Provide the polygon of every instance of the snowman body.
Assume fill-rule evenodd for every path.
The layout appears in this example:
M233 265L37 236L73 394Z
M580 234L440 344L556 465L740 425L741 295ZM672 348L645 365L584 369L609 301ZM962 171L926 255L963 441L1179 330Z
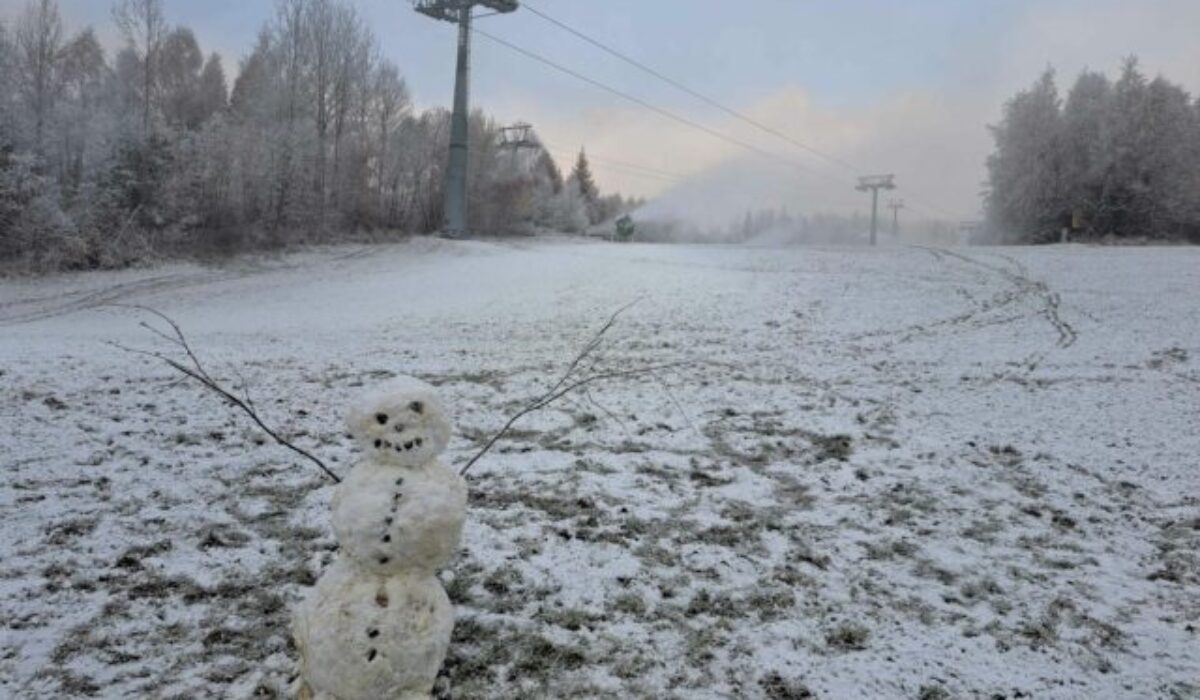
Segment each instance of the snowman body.
M385 698L427 698L446 654L453 624L453 608L436 575L458 548L468 495L464 479L435 459L449 440L449 422L431 387L410 378L390 382L356 403L347 420L352 434L366 447L369 457L357 465L338 488L333 499L333 526L340 545L339 558L324 574L296 612L293 627L301 658L300 697L327 700L375 700Z

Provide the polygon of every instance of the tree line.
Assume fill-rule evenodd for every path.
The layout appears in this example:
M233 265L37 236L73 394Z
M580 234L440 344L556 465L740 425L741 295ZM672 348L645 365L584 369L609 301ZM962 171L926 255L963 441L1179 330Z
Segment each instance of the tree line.
M30 0L10 28L0 21L0 261L36 270L114 267L158 256L238 250L338 240L368 232L430 233L442 225L443 176L448 152L449 112L441 109L415 112L399 67L381 56L377 39L349 0L281 0L241 63L231 87L219 55L205 54L191 29L168 25L160 0L117 0L112 13L124 44L110 59L90 27L68 36L55 0ZM483 233L512 234L544 228L575 232L615 217L632 205L617 195L601 196L582 151L573 171L565 177L543 147L508 149L494 120L477 110L471 115L470 228Z
M1141 71L1136 58L1128 58L1115 82L1099 72L1085 71L1077 79L1064 100L1060 98L1053 69L1048 69L1033 86L1019 93L1005 105L1000 123L991 127L996 149L987 162L988 183L985 198L988 231L993 240L1017 243L1035 243L1059 240L1065 228L1071 238L1086 240L1200 240L1200 99L1194 101L1184 89L1160 76L1150 81Z

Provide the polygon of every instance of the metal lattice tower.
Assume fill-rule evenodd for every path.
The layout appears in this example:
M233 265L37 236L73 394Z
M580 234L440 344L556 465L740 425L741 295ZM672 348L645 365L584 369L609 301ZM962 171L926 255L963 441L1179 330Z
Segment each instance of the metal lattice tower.
M534 132L533 126L525 122L518 122L509 126L500 128L500 148L505 150L540 149L541 145Z
M859 184L855 190L865 192L872 191L872 208L870 244L874 247L877 243L878 213L878 196L879 190L893 190L897 188L894 182L895 175L889 174L885 175L872 175L859 177Z
M522 159L523 154L527 153L535 156L542 151L543 147L531 124L524 122L519 122L499 129L500 140L498 146L499 152L512 154L510 168L514 175L524 168L532 167L532 159Z
M898 237L899 233L899 211L906 207L905 201L902 199L891 199L887 206L893 211L892 234L893 238Z
M472 12L476 6L483 6L497 13L508 13L518 10L518 0L413 0L414 10L432 18L457 24L459 28L456 76L448 165L445 182L445 233L453 238L464 235L467 229L467 204L469 109L470 56Z

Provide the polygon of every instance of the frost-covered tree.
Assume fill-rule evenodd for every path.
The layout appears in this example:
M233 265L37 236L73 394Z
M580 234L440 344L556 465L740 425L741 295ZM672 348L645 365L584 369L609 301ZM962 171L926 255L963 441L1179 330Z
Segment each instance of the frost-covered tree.
M329 188L330 137L335 116L343 108L345 95L341 91L339 80L346 59L343 53L348 47L352 23L357 19L352 7L329 0L311 0L306 3L301 30L304 34L304 50L307 58L306 65L307 88L312 97L313 117L316 130L316 166L313 172L318 223L324 225L327 215Z
M1200 192L1194 188L1194 174L1200 167L1200 161L1195 160L1191 141L1195 136L1189 95L1179 86L1170 83L1160 76L1149 83L1146 91L1145 154L1145 186L1149 194L1145 218L1145 235L1160 238L1174 238L1185 234L1189 223L1195 221L1196 206L1200 199Z
M192 31L185 27L179 27L167 34L162 43L158 59L158 79L161 109L165 123L174 129L195 129L204 121L200 108L200 76L204 61L204 56Z
M569 233L582 233L586 231L590 223L588 212L587 203L577 188L570 185L569 181L560 192L549 200L549 210L547 214L547 221L550 227L556 230Z
M1150 133L1147 128L1148 108L1148 81L1138 67L1136 59L1130 58L1124 62L1121 75L1114 85L1105 132L1104 147L1111 155L1104 181L1104 216L1101 230L1105 232L1131 231L1145 223L1153 206L1148 178Z
M449 113L441 108L415 113L401 71L381 56L373 34L350 0L282 0L242 60L231 91L218 56L204 54L201 39L186 27L169 28L160 0L116 0L111 14L125 42L115 55L107 56L89 27L65 41L54 0L30 0L16 30L0 29L0 147L5 155L1 206L7 229L0 232L0 264L19 258L29 265L59 267L123 265L152 253L332 240L364 230L435 231L442 225L443 185L448 149ZM568 188L550 154L539 148L514 157L502 148L498 126L480 111L469 120L472 149L470 192L473 229L488 234L522 233L540 227L583 232L592 216L604 218L624 205L620 197L601 197L588 170ZM63 255L22 254L48 242Z
M568 186L575 189L577 193L584 203L589 223L599 223L600 215L598 208L599 192L590 168L590 164L587 158L585 150L581 148L568 181Z
M95 167L104 157L105 138L112 124L114 104L107 93L113 79L103 51L92 28L87 28L70 40L60 52L59 67L59 102L55 117L54 161L56 165L60 184L67 195L74 195L82 188Z
M227 81L220 56L213 52L205 63L199 78L195 118L197 125L205 123L215 115L225 111L228 106L229 97Z
M16 261L35 268L81 267L83 262L81 252L77 249L72 222L61 209L56 185L52 178L40 172L39 163L36 157L30 154L18 155L10 148L0 146L0 260Z
M374 139L375 147L371 153L371 176L374 182L374 217L377 224L387 228L396 228L400 223L396 215L400 211L395 200L399 194L400 166L401 160L395 156L394 141L411 107L411 99L406 85L397 68L389 63L381 63L375 67L371 80L371 93L368 100L369 124L364 125Z
M1081 73L1060 112L1048 76L1007 104L1001 124L993 129L997 149L989 161L988 216L993 229L1008 233L1011 242L1053 241L1060 226L1075 225L1077 235L1093 238L1176 238L1200 236L1200 119L1188 93L1161 76L1148 81L1134 57L1126 60L1115 83L1095 72Z
M118 0L113 9L114 20L139 64L141 79L140 97L142 112L142 134L148 137L153 128L154 111L157 103L159 60L161 51L168 32L160 0Z
M1102 74L1085 70L1079 77L1068 95L1063 112L1063 137L1062 142L1064 191L1065 203L1071 214L1073 222L1093 228L1102 215L1103 191L1103 179L1111 161L1111 154L1104 144L1108 113L1112 92L1111 82Z
M1052 69L1048 69L1031 88L1020 93L1006 104L1001 122L991 128L997 151L987 161L990 189L987 196L988 215L993 226L1010 235L1024 237L1036 241L1052 240L1065 222L1062 194L1063 157L1062 148L1062 121L1059 98Z
M1197 97L1192 111L1191 132L1185 152L1189 162L1193 164L1200 163L1200 97ZM1200 196L1196 196L1190 203L1184 234L1193 241L1200 241ZM1191 167L1187 182L1187 191L1200 194L1200 167Z
M259 35L255 46L248 55L241 59L237 77L233 84L229 99L231 112L240 119L265 118L264 114L255 114L256 108L265 107L267 101L262 98L268 88L268 82L271 76L271 36L265 29Z
M18 20L14 33L19 93L32 131L33 150L40 156L44 154L45 141L57 95L58 66L63 33L62 22L55 0L33 0L25 8Z
M369 219L369 187L371 78L379 59L374 36L351 6L337 13L336 35L337 49L334 77L332 127L333 136L331 169L333 203L340 213L348 214L356 225L367 224Z
M549 153L543 149L538 154L535 166L535 176L539 178L549 190L550 194L557 194L562 190L564 183L561 171Z
M13 49L7 28L3 21L0 21L0 148L12 145L16 137L15 120L16 108L14 103L15 85Z

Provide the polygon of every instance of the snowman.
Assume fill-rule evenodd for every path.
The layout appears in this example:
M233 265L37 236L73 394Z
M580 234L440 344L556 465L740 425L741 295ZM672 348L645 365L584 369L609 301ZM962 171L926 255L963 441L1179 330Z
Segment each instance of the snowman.
M432 387L411 377L388 382L356 401L348 415L349 431L368 454L338 487L332 501L332 522L341 553L294 614L293 629L300 657L298 696L304 700L412 700L428 698L449 646L453 619L452 605L435 574L457 550L468 498L465 480L436 459L448 444L451 423Z

